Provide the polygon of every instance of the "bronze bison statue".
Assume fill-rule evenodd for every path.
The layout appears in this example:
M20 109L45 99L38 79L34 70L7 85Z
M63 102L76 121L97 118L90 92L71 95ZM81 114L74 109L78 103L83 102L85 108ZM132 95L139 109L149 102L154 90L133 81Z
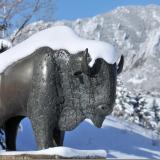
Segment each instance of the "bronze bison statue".
M123 57L122 55L119 64L109 64L102 59L97 59L93 67L91 69L88 65L90 58L87 49L76 54L71 54L66 50L61 49L59 50L54 50L48 47L43 47L38 49L30 55L12 64L3 71L0 75L0 127L4 127L6 138L6 146L7 150L16 150L16 139L17 129L21 120L26 116L30 119L35 135L38 148L39 149L63 145L64 132L74 129L77 126L86 118L90 118L97 127L101 127L106 115L110 114L112 112L116 96L116 87L117 73L121 72L123 64Z

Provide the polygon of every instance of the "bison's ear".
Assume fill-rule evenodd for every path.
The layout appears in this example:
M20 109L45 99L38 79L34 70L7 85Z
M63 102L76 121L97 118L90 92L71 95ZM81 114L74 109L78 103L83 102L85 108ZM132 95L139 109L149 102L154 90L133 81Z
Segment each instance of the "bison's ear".
M101 68L102 60L100 58L96 59L94 64L91 68L88 64L88 60L86 60L90 57L88 52L88 48L86 48L86 51L85 49L84 54L82 60L81 69L82 67L82 72L87 75L91 77L93 77L99 72Z
M59 122L58 123L60 130L64 131L68 131L72 130L79 125L79 123L83 121L85 118L85 117L80 110L75 110L72 108L64 108L60 116Z

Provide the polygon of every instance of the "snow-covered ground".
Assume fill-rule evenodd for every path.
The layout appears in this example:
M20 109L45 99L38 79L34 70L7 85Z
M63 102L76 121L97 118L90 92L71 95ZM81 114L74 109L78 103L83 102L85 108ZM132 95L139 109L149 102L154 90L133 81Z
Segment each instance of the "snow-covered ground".
M106 150L108 156L106 157L111 158L147 158L151 159L156 158L160 158L160 144L158 146L158 137L160 142L160 138L156 135L150 130L145 129L135 124L126 122L111 116L108 116L105 120L101 129L95 127L90 120L86 120L82 123L75 129L72 131L66 132L64 142L64 146L82 150ZM18 134L17 145L17 150L36 150L36 145L32 129L31 129L29 120L25 119L22 123L23 123L23 127L21 131L20 130Z
M67 147L53 147L55 148L50 148L37 151L22 151L8 152L4 151L4 150L0 152L0 155L27 155L25 154L32 155L46 155L53 156L57 157L56 156L68 158L77 158L75 159L80 158L106 158L107 156L107 154L105 150L83 150L75 149Z

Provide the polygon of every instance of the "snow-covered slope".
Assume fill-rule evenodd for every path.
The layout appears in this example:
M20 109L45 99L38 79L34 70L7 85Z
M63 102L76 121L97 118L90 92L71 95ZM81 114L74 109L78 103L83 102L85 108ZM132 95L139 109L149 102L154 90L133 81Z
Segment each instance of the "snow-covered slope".
M78 149L87 150L98 150L100 149L108 151L108 158L148 158L152 159L156 158L160 158L160 144L160 136L156 135L153 131L145 129L132 123L129 123L110 116L105 119L101 129L95 127L90 120L86 120L82 123L74 130L66 133L64 142L64 146ZM32 131L29 125L30 125L28 120L23 120L23 129L18 134L18 141L17 139L18 150L35 150L36 146Z

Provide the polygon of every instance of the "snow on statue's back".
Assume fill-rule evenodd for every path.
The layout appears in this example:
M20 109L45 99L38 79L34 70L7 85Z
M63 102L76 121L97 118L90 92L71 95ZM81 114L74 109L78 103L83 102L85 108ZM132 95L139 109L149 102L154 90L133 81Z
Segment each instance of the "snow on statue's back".
M112 45L105 42L98 41L94 40L89 40L83 39L79 37L74 33L72 29L66 26L55 26L48 29L47 29L35 34L26 40L1 54L0 55L0 61L1 59L0 68L0 74L7 67L13 63L31 54L37 49L44 46L47 46L55 50L60 49L64 49L68 50L69 53L74 54L79 52L80 51L84 51L87 47L91 58L91 62L89 64L91 68L97 58L102 58L107 62L111 64L115 63L119 57L118 53L116 53L114 48Z

